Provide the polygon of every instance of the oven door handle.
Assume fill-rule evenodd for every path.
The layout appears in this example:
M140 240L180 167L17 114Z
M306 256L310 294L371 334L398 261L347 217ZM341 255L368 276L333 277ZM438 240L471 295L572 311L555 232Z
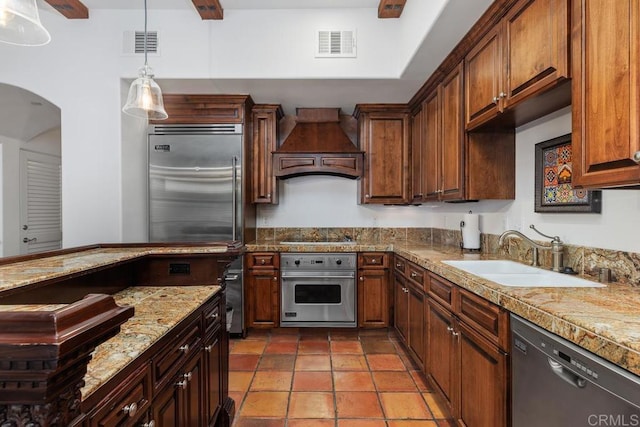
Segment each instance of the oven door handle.
M338 275L316 276L310 276L300 275L296 274L292 275L286 273L282 273L281 276L282 279L311 279L315 280L322 279L354 279L356 275Z

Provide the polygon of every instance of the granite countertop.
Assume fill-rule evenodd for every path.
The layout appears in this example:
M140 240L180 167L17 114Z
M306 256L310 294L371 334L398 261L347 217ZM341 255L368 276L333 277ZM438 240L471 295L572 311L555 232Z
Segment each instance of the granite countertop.
M136 358L149 348L180 322L187 317L210 298L220 291L221 287L215 285L202 286L138 287L131 287L113 295L115 302L122 306L133 306L135 310L135 315L122 325L119 333L115 336L96 347L92 359L88 365L85 377L85 385L81 390L83 401Z
M341 252L386 251L393 252L522 317L606 359L635 374L640 376L640 288L614 282L600 288L559 288L507 287L465 272L441 262L447 260L470 259L501 259L495 256L475 254L464 254L457 248L399 241L384 243L357 242L349 244L338 242L334 245L321 244L283 245L270 240L246 245L247 252L264 251L295 252Z
M228 251L227 246L210 246L162 247L101 248L97 248L31 260L0 265L0 292L30 285L36 283L88 270L102 267L142 257L147 255L166 254L186 254L223 253Z

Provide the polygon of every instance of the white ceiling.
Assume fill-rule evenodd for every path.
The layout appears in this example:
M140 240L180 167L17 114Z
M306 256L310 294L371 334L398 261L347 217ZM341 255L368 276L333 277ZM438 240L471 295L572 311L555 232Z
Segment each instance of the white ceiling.
M157 79L164 93L249 93L256 103L281 103L286 114L295 114L295 107L341 107L345 114L351 114L356 103L382 103L407 102L453 47L490 4L492 0L448 0L447 5L399 79L229 79ZM23 140L27 140L54 127L60 126L60 109L31 93L9 86L0 84L0 134ZM225 9L321 8L376 8L379 0L220 0ZM90 9L133 8L142 8L143 0L82 0ZM148 0L149 8L193 8L192 0ZM43 105L33 105L32 101L39 102Z
M310 9L327 8L331 9L346 8L377 8L379 0L220 0L222 8L227 10L236 9ZM143 0L83 0L83 3L90 9L142 9L144 4ZM194 8L193 3L189 0L148 0L147 5L149 9L183 9ZM426 1L424 0L413 0L416 1Z

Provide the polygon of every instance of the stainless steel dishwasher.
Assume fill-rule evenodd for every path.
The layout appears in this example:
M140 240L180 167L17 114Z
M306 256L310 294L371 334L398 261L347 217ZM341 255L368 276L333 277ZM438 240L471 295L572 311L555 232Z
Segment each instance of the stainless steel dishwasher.
M640 426L640 378L560 337L548 332L517 316L511 315L512 339L512 427L569 427Z

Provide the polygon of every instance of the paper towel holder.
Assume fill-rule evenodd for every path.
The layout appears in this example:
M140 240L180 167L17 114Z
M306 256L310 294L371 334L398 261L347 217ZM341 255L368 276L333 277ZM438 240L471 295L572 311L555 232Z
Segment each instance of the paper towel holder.
M459 245L462 252L474 253L478 253L481 252L481 245L482 243L480 238L478 241L478 248L465 248L464 243L464 234L463 229L466 225L464 220L460 220L460 228L461 236L460 243ZM472 214L471 210L467 213Z

